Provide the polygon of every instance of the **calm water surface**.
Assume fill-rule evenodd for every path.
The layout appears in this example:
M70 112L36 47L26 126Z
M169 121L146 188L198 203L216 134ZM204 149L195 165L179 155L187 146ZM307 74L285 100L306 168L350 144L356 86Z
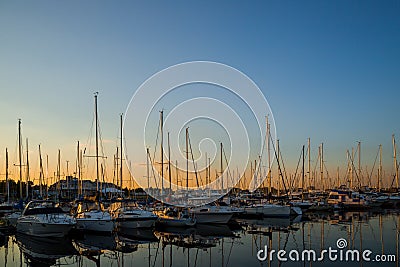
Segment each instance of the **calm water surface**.
M232 226L221 226L201 225L186 230L169 228L152 230L123 231L119 234L107 236L88 234L68 239L33 238L25 235L0 233L0 266L155 266L307 266L398 266L399 244L400 214L394 213L353 212L340 214L315 214L292 220L284 219L240 219L238 225ZM395 261L382 263L375 261L367 262L361 259L357 261L348 261L342 260L330 261L327 254L322 262L314 261L278 261L275 252L273 260L260 261L257 257L258 251L266 246L275 250L285 250L287 259L290 251L295 250L299 252L300 258L304 250L315 250L319 257L321 250L330 248L338 250L337 255L339 260L339 251L337 241L340 237L348 245L341 249L345 254L347 250L359 250L361 254L366 249L371 250L370 260L374 260L376 255L393 255Z

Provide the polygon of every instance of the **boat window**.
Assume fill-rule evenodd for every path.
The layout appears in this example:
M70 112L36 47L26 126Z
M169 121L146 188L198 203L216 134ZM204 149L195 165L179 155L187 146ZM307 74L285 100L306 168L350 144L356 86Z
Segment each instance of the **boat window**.
M51 208L37 208L29 209L25 211L24 215L28 215L45 214L50 214L59 213L63 213L63 210L61 208L57 207L53 207Z

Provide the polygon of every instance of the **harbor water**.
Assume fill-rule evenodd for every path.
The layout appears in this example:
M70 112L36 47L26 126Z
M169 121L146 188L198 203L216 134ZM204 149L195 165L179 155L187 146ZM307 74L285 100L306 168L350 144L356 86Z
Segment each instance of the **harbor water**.
M80 234L61 239L32 237L3 230L0 235L0 266L141 266L145 267L166 266L179 266L183 267L198 266L326 266L398 266L399 246L400 214L390 211L374 212L322 213L314 213L291 219L263 218L250 218L237 219L233 225L197 225L191 228L168 228L143 230L123 229L111 235ZM310 251L315 251L316 255L314 259ZM281 251L279 260L277 251Z

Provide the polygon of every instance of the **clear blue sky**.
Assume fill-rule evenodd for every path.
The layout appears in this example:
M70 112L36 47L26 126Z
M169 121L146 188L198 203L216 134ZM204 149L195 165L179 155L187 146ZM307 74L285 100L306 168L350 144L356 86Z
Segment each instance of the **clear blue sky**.
M379 143L384 145L385 162L390 172L391 156L391 136L394 132L400 141L399 109L400 81L400 1L133 1L0 1L0 149L9 148L12 160L16 160L17 118L22 118L24 137L29 137L34 162L37 157L37 145L41 142L45 154L49 154L51 163L55 163L58 148L62 149L63 159L74 162L76 140L86 141L89 135L93 108L93 92L99 91L99 109L103 138L109 141L111 154L118 140L119 114L124 111L135 89L151 75L171 65L191 60L207 60L225 63L243 71L258 84L268 100L275 117L278 134L288 167L294 169L302 146L310 136L315 155L319 143L324 142L326 150L326 164L333 168L346 163L345 152L359 140L363 143L363 165L372 165ZM0 172L3 173L4 152L1 152Z

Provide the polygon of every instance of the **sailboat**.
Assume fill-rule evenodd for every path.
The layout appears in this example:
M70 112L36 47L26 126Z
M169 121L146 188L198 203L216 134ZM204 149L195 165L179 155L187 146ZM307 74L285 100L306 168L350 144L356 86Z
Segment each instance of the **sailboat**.
M22 198L22 149L21 138L22 140L21 133L21 119L18 119L18 141L19 163L19 175L19 179L20 185L19 189L20 197L19 203L12 208L16 208L12 211L14 212L8 213L4 216L6 220L8 225L15 228L17 223L18 218L21 216L22 210L24 206L24 204ZM6 148L6 169L7 191L7 205L11 204L10 203L9 201L10 197L9 185L8 176L8 152Z
M248 215L260 215L264 217L290 217L291 213L291 207L284 205L272 203L270 201L263 203L252 204L248 206L244 207L244 213ZM266 137L268 149L268 168L269 172L268 176L269 180L269 192L271 192L271 174L270 145L270 126L268 122L268 116L266 124L267 124ZM277 140L277 146L276 151L274 147L275 156L277 160L279 178L283 178L282 171L280 165L280 157L279 144L279 140ZM280 194L280 182L278 179L278 198ZM261 163L261 156L260 158L260 165Z
M12 213L13 211L13 206L9 201L10 196L8 172L8 151L6 147L6 150L6 188L7 192L6 193L6 198L5 202L0 204L0 217L3 217Z
M201 223L206 224L206 223L217 224L227 224L231 219L235 213L240 213L241 210L227 206L221 206L214 204L209 204L189 209L189 213L196 219L197 223ZM221 156L220 158L221 170L221 175L223 174L223 163L222 159L223 151L223 145L224 144L220 143L220 147L221 151L220 152ZM221 188L223 191L223 179L221 176L221 182L222 182Z
M156 210L155 213L159 218L157 222L160 226L183 227L190 227L196 225L196 220L187 213L183 209L179 209L175 207L167 207L160 210ZM161 192L162 196L164 191L163 180L163 163L164 159L163 146L163 111L160 111L160 120L161 142L161 177L162 181L161 186L162 188ZM171 172L169 172L169 181L171 181ZM186 128L186 136L188 136L188 128ZM187 143L187 137L186 140Z
M76 228L79 230L83 230L99 232L106 232L110 233L114 231L114 222L108 210L103 207L98 198L96 202L79 202L77 207L75 216L76 220ZM95 115L96 155L96 174L97 192L99 192L99 153L98 122L97 99L98 93L96 92L94 96L95 98Z

